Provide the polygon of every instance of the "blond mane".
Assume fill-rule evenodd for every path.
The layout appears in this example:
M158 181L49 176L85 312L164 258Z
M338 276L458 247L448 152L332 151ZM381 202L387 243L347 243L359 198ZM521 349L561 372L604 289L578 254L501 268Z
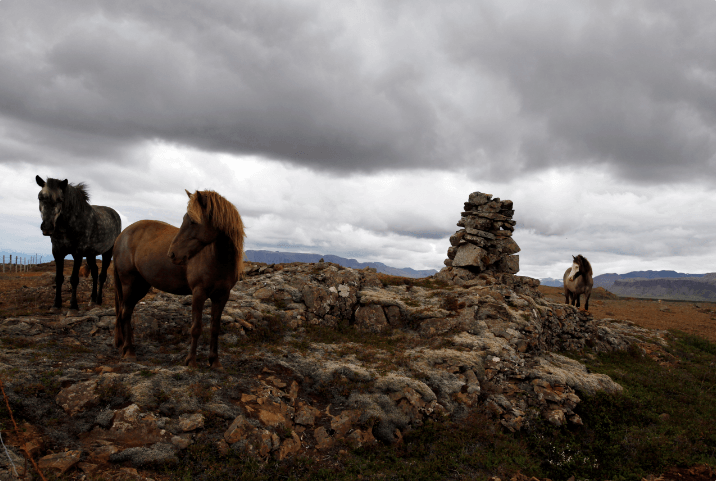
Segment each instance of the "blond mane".
M211 226L226 235L231 241L235 249L237 274L240 279L243 275L243 258L244 256L243 245L245 234L242 220L238 211L234 205L219 194L211 190L199 191L206 204L205 210L203 209L197 200L196 192L190 196L187 208L187 213L192 220L200 223L209 222ZM203 218L205 213L206 219Z

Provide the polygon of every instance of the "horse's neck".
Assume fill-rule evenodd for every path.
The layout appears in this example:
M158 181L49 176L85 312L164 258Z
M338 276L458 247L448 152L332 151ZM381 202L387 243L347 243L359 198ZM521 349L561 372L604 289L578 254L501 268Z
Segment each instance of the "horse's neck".
M213 249L212 254L220 264L227 265L236 264L236 250L234 245L230 238L221 232L215 242L210 245Z
M94 216L94 212L90 204L84 201L81 201L69 206L67 210L63 207L63 211L60 217L63 221L64 225L68 231L76 233L83 233L88 230Z

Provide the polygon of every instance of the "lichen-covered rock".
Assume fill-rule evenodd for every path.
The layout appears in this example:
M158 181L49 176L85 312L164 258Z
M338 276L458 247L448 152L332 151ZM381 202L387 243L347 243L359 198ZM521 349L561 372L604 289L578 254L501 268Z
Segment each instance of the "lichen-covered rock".
M370 332L379 333L390 327L384 313L383 308L379 305L373 304L359 306L355 313L355 324L358 329Z
M88 407L97 404L99 397L97 393L97 380L88 380L90 381L81 382L68 387L61 390L56 397L56 401L70 416L74 415Z
M582 392L588 395L593 395L599 391L604 391L610 393L622 392L622 387L607 376L602 374L589 373L584 365L574 360L555 353L546 353L544 357L535 359L537 364L527 373L528 377L539 378L551 384L567 385L575 390Z

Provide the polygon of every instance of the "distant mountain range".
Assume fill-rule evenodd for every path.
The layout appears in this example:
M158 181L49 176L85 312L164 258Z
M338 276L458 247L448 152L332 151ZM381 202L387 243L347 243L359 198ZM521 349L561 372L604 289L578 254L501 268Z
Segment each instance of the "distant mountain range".
M621 297L632 297L674 300L707 301L716 302L716 273L702 274L693 274L681 273L670 270L650 271L635 271L625 274L607 273L594 277L594 287L602 287ZM562 287L562 279L540 279L542 285Z
M326 262L331 262L346 267L357 269L362 269L366 267L375 268L378 272L397 276L413 278L423 278L437 273L436 269L422 270L417 270L410 268L397 268L389 266L379 262L359 262L355 259L349 259L333 255L326 255L306 253L295 253L274 251L258 250L247 250L245 253L248 260L252 262L260 262L268 264L289 263L297 262L308 263L315 263L322 259Z
M244 252L246 257L250 262L260 262L268 264L287 263L297 262L312 263L318 262L322 258L327 262L331 262L346 267L357 269L361 269L367 267L375 268L378 272L397 276L413 278L423 278L437 273L436 269L422 270L416 270L408 267L402 268L391 267L379 262L359 262L355 259L349 259L333 255L326 255L306 253L297 253L261 250L248 250ZM16 257L24 258L28 259L35 254L31 254L8 250L0 251L0 262L2 262L2 256L5 255L5 262L8 262L11 254L14 262ZM53 260L52 254L41 254L43 263L49 262ZM71 255L66 258L71 260Z
M615 281L620 281L628 279L648 279L699 278L704 276L706 274L693 274L681 273L670 270L655 271L650 270L646 271L635 271L625 274L607 273L594 277L594 287L602 287L613 292L612 287Z
M674 300L703 301L716 302L716 273L710 273L699 276L658 278L640 278L616 279L609 290L621 297L632 297Z

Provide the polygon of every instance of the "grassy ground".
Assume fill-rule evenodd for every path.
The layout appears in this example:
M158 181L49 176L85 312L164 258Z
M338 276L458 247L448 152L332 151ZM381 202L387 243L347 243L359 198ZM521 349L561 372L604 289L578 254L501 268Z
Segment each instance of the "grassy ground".
M673 332L674 339L669 348L658 356L646 356L637 348L625 353L601 355L586 362L591 371L608 374L625 388L622 395L599 395L584 398L577 411L584 421L584 427L577 429L551 429L543 424L529 433L530 444L535 454L543 458L541 469L544 474L555 479L565 479L574 474L579 479L640 479L650 474L658 474L673 466L684 467L705 464L716 466L716 344L688 334Z
M572 476L578 479L640 480L652 474L687 472L687 468L702 465L716 466L716 344L695 336L674 331L670 348L647 355L639 348L616 354L571 353L578 359L586 359L589 370L610 375L625 388L621 395L584 396L577 410L584 423L582 427L568 426L556 428L544 422L533 423L526 431L515 434L504 433L485 413L475 412L460 422L430 422L408 434L395 446L376 446L354 450L347 445L339 456L320 460L296 459L283 462L270 461L263 464L237 453L221 456L210 442L191 446L179 465L163 470L166 477L176 479L223 479L352 480L356 479L425 480L483 480L494 476L509 479L519 472L526 476L564 480ZM704 467L697 476L682 476L683 479L716 479L716 470Z

